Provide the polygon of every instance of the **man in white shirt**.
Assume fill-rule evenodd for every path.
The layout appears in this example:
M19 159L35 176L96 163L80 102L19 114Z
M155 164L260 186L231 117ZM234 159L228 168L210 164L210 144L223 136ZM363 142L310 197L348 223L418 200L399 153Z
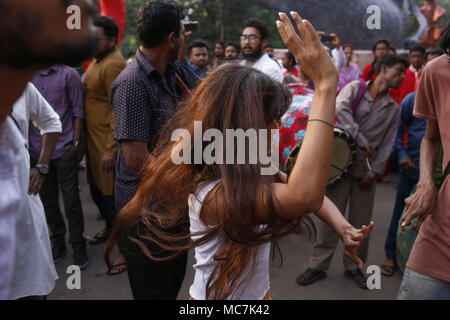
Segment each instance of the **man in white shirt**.
M92 25L95 12L92 7L91 1L85 0L76 1L82 17L80 28L75 30L67 28L67 7L73 1L57 0L23 0L19 1L0 1L1 12L7 12L0 20L0 89L0 183L2 190L0 197L0 299L8 298L14 267L14 255L16 239L15 228L16 217L19 213L22 206L26 204L26 195L28 188L28 181L25 187L21 184L22 176L30 173L21 160L26 152L23 138L13 120L7 116L11 113L13 104L21 95L36 71L57 63L76 64L91 56L95 50L99 40Z
M53 261L49 235L44 209L38 193L45 178L36 168L30 169L30 162L29 153L25 151L25 156L19 160L27 170L20 178L20 182L23 187L21 192L25 193L28 188L28 194L23 196L27 200L16 217L16 238L13 276L10 289L10 299L44 299L54 288L56 279L58 278ZM28 136L30 119L40 129L43 140L42 148L40 157L41 163L48 166L62 129L61 121L58 115L42 96L32 83L28 84L23 94L14 104L11 116L20 130L25 141L24 150L28 145Z
M258 19L249 19L244 24L240 37L242 53L244 59L240 64L252 67L268 75L275 80L281 82L283 81L283 74L279 64L266 53L263 48L268 44L269 32L266 24Z

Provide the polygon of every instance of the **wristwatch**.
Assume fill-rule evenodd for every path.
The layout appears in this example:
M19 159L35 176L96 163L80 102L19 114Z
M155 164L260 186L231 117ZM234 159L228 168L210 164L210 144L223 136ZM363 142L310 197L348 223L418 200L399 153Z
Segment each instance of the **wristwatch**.
M79 148L78 147L80 143L80 141L73 141L73 145L75 148Z
M36 167L40 173L40 174L44 175L44 176L48 174L49 170L49 167L47 165L41 164L37 164Z

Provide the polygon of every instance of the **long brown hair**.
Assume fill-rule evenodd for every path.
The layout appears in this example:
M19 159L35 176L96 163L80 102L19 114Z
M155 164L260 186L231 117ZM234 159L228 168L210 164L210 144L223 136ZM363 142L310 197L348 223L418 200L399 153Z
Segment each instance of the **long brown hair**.
M277 181L277 176L261 176L260 169L264 166L258 161L256 165L244 164L207 164L202 160L202 164L174 164L171 158L172 149L180 142L171 141L172 132L179 128L185 128L194 138L194 121L201 121L203 131L213 128L225 133L227 129L267 129L268 124L280 119L290 106L292 99L290 92L282 85L261 72L250 68L233 64L227 64L218 68L203 81L194 92L193 97L182 106L166 125L152 154L152 158L146 165L141 175L140 185L136 194L117 216L114 228L105 249L105 261L111 267L109 259L112 248L126 234L128 230L139 222L145 225L145 232L130 240L138 245L148 257L157 261L168 260L208 241L223 231L227 236L224 244L215 255L216 265L207 285L206 292L207 299L227 299L242 282L241 278L247 268L253 268L256 260L256 252L255 247L274 240L292 231L301 221L283 221L275 213L270 184ZM196 191L201 183L214 181L221 180L216 191L222 198L224 216L220 217L218 225L201 232L198 240L192 240L189 230L189 216L187 208L188 197ZM263 227L255 223L255 217L261 215L270 217L271 222ZM147 240L161 248L162 252L152 252L143 244L142 239ZM176 234L166 231L175 229L180 231ZM194 150L194 139L191 140L191 150ZM227 152L224 142L223 155Z

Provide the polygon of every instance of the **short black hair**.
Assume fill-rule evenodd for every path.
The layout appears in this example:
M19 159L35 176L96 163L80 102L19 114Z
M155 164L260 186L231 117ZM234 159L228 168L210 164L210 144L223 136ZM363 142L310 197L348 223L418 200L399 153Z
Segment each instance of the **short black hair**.
M441 32L440 45L443 50L449 55L450 55L450 22L445 29Z
M293 61L293 63L294 67L297 63L295 58L293 54L289 51L285 53L285 55L288 60L289 61Z
M405 59L399 56L390 54L385 56L377 63L376 68L376 75L378 75L381 71L382 67L385 65L389 67L392 67L398 64L402 64L407 68L409 67L410 63Z
M193 48L196 48L201 47L206 48L209 53L209 47L207 43L204 40L198 39L189 44L188 49L188 54L190 55Z
M221 44L222 48L226 49L225 48L225 42L223 41L216 41L215 45L219 44L220 46Z
M396 55L397 53L397 51L395 47L391 46L390 45L389 50L390 50L394 52Z
M383 43L389 48L391 47L389 41L385 39L381 39L381 40L376 41L372 48L373 53L374 52L376 51L376 47L380 44Z
M274 48L272 44L270 43L269 43L265 45L264 48L264 49L268 48L272 48L273 49Z
M440 56L444 54L445 52L441 49L434 49L432 50L428 50L425 56L427 60L429 56L432 55Z
M94 20L94 26L101 27L102 27L104 31L104 35L108 37L113 37L117 40L115 42L117 45L119 34L119 29L117 24L114 19L106 16L97 16Z
M155 48L162 44L164 40L169 34L173 32L178 36L181 31L181 21L184 17L183 10L181 6L169 0L148 0L140 7L138 15L138 22L137 29L140 41L145 48Z
M241 34L243 30L248 27L252 27L258 29L260 33L261 37L261 40L268 39L270 35L267 25L262 21L258 19L254 18L253 18L245 21L241 31Z
M426 48L420 45L416 45L410 48L410 53L415 52L421 52L424 56L426 53Z
M235 48L239 51L241 50L240 44L236 42L232 41L229 42L228 41L224 47L225 49L229 46L233 46Z

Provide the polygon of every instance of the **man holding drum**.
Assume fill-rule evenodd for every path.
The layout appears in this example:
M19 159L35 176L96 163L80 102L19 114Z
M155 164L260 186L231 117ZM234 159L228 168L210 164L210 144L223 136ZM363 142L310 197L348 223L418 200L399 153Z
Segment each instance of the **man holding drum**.
M390 96L390 88L398 88L403 81L409 62L399 57L390 55L383 58L377 65L377 79L367 83L367 88L355 111L352 105L357 98L362 83L358 80L350 83L338 94L336 106L336 116L357 143L357 152L355 161L348 173L343 175L342 179L335 184L328 187L326 195L339 209L342 213L346 212L347 202L350 201L349 215L348 219L351 225L366 225L371 221L375 192L375 177L383 173L386 162L392 149L396 133L396 125L398 117L398 106ZM297 278L297 282L302 285L307 285L325 277L337 245L338 238L332 229L320 220L316 224L318 233L310 260L308 269ZM366 277L360 268L344 256L345 275L349 277L361 288L367 288ZM358 254L364 262L368 251L368 238L361 243Z

